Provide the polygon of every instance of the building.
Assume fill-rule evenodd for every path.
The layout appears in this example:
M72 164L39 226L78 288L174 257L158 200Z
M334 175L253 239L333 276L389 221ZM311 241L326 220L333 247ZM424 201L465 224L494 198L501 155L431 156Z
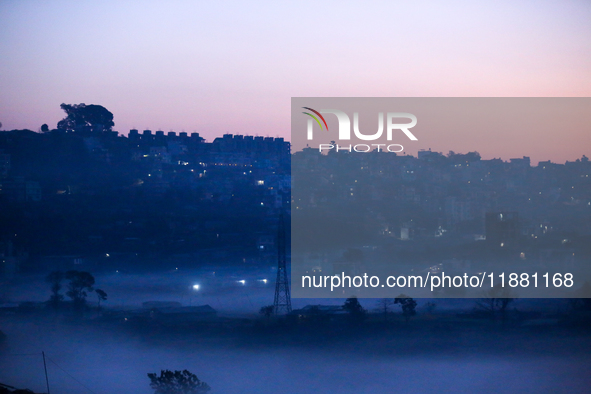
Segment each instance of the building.
M499 247L509 247L514 245L517 243L519 235L519 217L517 212L490 212L485 214L485 224L486 240L488 244Z

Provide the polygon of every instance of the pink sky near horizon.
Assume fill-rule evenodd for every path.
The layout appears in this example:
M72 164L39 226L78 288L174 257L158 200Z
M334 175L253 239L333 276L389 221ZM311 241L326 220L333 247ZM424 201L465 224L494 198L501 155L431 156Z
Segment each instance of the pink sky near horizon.
M61 103L101 104L114 113L115 129L126 134L130 128L198 132L209 141L225 133L290 137L290 97L591 97L591 1L484 1L408 2L374 1L360 3L336 1L279 3L275 2L112 1L94 2L60 1L0 1L0 120L4 130L28 128L36 131L45 122L52 128L65 114L58 108ZM590 130L568 130L560 151L536 142L540 148L523 154L532 156L532 162L549 159L556 162L591 156ZM488 150L485 135L480 152L484 158L515 158L514 151ZM457 152L475 150L451 130L446 141ZM448 149L425 142L421 148Z

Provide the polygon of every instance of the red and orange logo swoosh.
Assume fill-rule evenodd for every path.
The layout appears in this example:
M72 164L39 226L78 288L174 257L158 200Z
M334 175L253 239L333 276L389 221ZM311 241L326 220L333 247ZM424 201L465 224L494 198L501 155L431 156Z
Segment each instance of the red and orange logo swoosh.
M301 107L308 110L319 116L322 120L328 132L328 127L326 122L323 116L317 111L311 108L307 107ZM311 117L316 120L322 130L323 129L322 125L317 117L307 112L301 112Z

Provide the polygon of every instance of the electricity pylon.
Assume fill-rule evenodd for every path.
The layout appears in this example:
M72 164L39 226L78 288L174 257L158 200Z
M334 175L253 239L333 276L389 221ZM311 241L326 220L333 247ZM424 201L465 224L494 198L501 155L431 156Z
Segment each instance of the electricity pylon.
M278 259L278 263L276 284L273 308L273 312L277 315L286 314L292 312L291 304L290 287L290 283L288 279L286 265L286 239L284 219L283 214L281 214L279 221L277 241Z

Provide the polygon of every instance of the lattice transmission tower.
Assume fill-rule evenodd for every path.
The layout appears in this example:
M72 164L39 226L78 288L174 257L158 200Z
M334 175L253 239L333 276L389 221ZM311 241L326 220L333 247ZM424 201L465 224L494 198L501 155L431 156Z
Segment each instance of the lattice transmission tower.
M290 283L288 279L286 265L286 243L285 224L283 215L281 215L279 221L277 238L278 260L278 264L277 275L273 308L274 315L286 314L292 311L291 304L290 287Z

